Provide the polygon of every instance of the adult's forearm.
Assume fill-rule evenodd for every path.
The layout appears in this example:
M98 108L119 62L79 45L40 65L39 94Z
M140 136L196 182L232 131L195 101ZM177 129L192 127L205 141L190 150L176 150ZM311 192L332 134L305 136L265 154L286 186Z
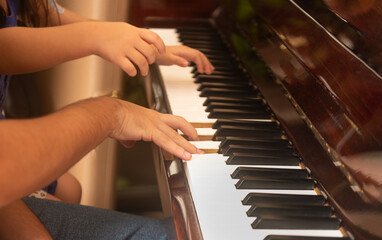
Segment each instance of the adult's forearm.
M71 105L53 114L40 118L28 120L4 120L0 122L0 189L2 189L0 196L0 207L6 204L46 185L64 173L88 152L108 137L118 122L116 114L117 107L115 99L105 98L98 98L84 101Z
M203 153L174 130L178 129L192 140L198 140L197 132L186 120L180 117L161 113L121 100L103 97L91 99L76 103L48 116L29 120L0 120L0 207L48 184L65 172L88 152L100 143L108 136L124 143L131 141L152 141L168 152L186 160L190 160L193 153Z
M5 206L0 208L0 239L4 240L21 239L32 239L45 240L52 239L49 233L45 227L36 216L28 207L22 200L17 200Z

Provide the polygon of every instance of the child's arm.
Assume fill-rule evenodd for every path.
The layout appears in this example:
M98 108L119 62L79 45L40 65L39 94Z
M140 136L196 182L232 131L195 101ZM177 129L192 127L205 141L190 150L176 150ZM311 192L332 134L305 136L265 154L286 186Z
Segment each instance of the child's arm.
M148 65L155 61L155 52L151 46L154 45L157 51L161 53L165 53L165 47L163 42L158 35L146 29L138 28L126 23L118 22L113 23L101 22L81 22L57 27L36 28L14 27L0 29L0 50L1 54L0 63L0 74L12 74L27 73L45 69L67 61L90 55L95 54L115 64L131 76L135 76L137 73L133 63L139 67L142 75L148 74Z
M189 62L194 62L197 66L199 72L208 74L212 73L213 69L212 65L204 54L197 50L189 47L183 46L166 46L166 54L160 54L156 51L157 55L156 63L160 65L177 65L183 67L187 66ZM82 16L67 9L60 15L60 21L58 21L57 12L52 8L50 8L51 12L50 15L54 17L51 18L51 23L54 25L62 25L86 21L94 21L94 20Z

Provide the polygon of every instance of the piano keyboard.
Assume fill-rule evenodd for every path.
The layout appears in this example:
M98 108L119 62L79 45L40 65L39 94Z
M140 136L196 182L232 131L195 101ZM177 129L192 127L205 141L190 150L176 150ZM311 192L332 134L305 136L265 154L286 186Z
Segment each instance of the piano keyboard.
M166 92L173 114L182 116L195 125L202 141L191 142L201 149L206 149L207 154L193 156L191 161L183 162L202 233L204 239L265 239L269 240L314 239L348 239L340 229L341 223L334 215L323 196L317 194L314 181L309 177L309 172L301 167L300 160L278 125L272 118L272 114L262 99L256 88L239 68L229 52L214 30L182 29L150 29L162 37L167 46L183 44L200 50L205 53L215 67L213 75L198 74L194 67L160 66Z

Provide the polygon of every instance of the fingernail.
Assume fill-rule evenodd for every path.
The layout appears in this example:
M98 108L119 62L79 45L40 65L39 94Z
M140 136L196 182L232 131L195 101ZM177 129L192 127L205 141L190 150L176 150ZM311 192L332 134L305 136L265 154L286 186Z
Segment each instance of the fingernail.
M189 160L191 158L191 154L189 152L185 151L184 150L184 154L185 160Z

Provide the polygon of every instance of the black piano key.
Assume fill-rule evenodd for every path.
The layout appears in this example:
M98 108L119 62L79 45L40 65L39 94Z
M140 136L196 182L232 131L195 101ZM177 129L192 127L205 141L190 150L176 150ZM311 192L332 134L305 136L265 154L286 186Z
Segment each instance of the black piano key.
M214 45L206 44L190 43L186 43L188 44L183 44L185 45L198 50L207 52L214 51L227 51L227 47L223 45Z
M238 63L233 63L222 61L211 61L214 68L231 68L232 66L236 66L237 64ZM190 66L194 68L198 68L197 67L196 63L192 62L190 62L189 65Z
M214 71L226 72L233 71L238 71L242 72L238 66L232 66L226 67L214 66L215 71L214 69ZM191 73L193 73L197 72L197 68L193 68L191 71ZM239 75L238 76L239 78Z
M207 40L197 39L186 39L182 40L182 42L184 45L191 44L202 45L213 46L211 47L216 46L222 46L226 47L226 45L222 42L221 41L213 42Z
M208 118L212 118L219 119L217 118L238 119L270 119L270 113L265 110L260 109L258 110L247 110L227 109L214 109L208 114Z
M225 108L230 108L247 110L256 109L263 109L267 108L263 105L265 104L257 104L251 105L253 104L237 103L226 103L216 102L212 102L206 107L205 111L208 112L212 111L213 109L220 108L220 109ZM244 126L244 124L241 124L241 126ZM236 126L239 125L238 123Z
M310 190L314 189L315 185L314 181L311 179L268 179L251 176L243 176L235 185L237 189L274 189L297 190Z
M230 175L234 179L240 179L245 176L250 176L267 179L306 179L310 176L309 175L308 171L304 169L287 169L267 168L245 167L239 167Z
M191 72L193 74L194 78L197 78L199 76L236 76L238 78L246 78L246 77L242 72L242 71L238 69L234 69L233 71L219 71L215 69L211 74L199 73L196 68L196 70L193 69Z
M226 57L218 59L214 58L209 58L207 57L210 62L213 66L237 66L238 63L233 59L230 57Z
M255 136L264 138L265 139L271 138L274 139L280 139L282 135L281 129L277 128L262 128L261 125L241 126L222 125L215 131L214 139L221 139L228 136L246 137L250 136L255 137ZM229 113L236 113L240 116L246 116L252 114L258 115L263 113L269 117L269 113L264 110L260 109L250 110L242 110L224 109ZM220 118L218 117L220 116L212 115L212 113L216 113L218 109L214 109L209 113L214 117ZM223 117L223 114L219 115ZM220 111L223 113L225 112Z
M333 213L332 209L328 206L289 206L277 205L265 204L261 205L253 205L247 212L247 216L260 217L266 216L279 217L300 217L321 218L330 218Z
M269 235L263 240L350 240L350 238L346 237L321 237L303 236L296 236L278 235Z
M207 55L205 54L207 58L211 61L211 60L214 61L229 61L233 63L235 63L235 67L237 64L237 60L230 54L222 53L217 55L207 54Z
M294 150L291 148L278 148L280 149L274 148L268 148L260 146L256 146L238 145L230 145L222 151L220 152L225 156L229 156L233 154L234 153L245 153L249 154L254 153L260 153L265 155L274 156L282 156L286 157L293 156L295 155Z
M281 217L276 218L270 217L259 217L250 225L255 229L311 229L331 230L335 230L340 228L340 220L336 218L303 218Z
M197 83L209 83L207 82L214 83L239 83L248 85L248 80L245 78L238 76L228 76L210 75L206 75L204 76L199 76L196 78L194 82Z
M253 87L245 83L239 82L228 83L220 82L204 82L200 84L199 83L199 87L196 89L199 91L201 91L206 88L223 88L240 89L244 90Z
M287 205L289 206L294 205L299 206L303 205L308 206L321 206L326 203L326 199L321 195L307 195L287 194L283 194L261 193L249 193L242 201L243 206L244 205L269 204Z
M254 97L242 98L238 97L236 98L232 97L228 97L210 96L211 97L207 97L207 98L203 104L203 106L207 106L213 103L219 102L220 103L235 103L252 104L256 105L263 104L263 100L259 97Z
M225 138L224 138L220 144L220 149L224 149L228 147L230 146L228 145L240 145L255 146L259 146L272 149L273 148L291 148L291 146L288 140L284 139L264 139L253 137L233 137L229 136Z
M252 154L242 153L232 153L234 154L230 155L226 161L226 164L231 165L275 165L294 166L298 166L300 162L300 159L296 156L285 157L283 156L265 156L261 154L251 153Z
M245 98L254 97L257 95L257 94L258 93L251 89L245 90L225 89L223 88L204 88L199 95L201 97L220 96L235 97L239 97L241 96Z
M220 36L217 34L212 34L208 35L202 34L195 34L183 33L178 35L178 39L181 41L190 40L202 40L207 41L205 40L212 42L221 42Z
M178 27L175 31L181 34L186 33L199 34L197 33L208 34L218 34L216 30L212 27L211 26L208 26L204 27Z
M247 142L249 141L233 141L236 143L226 144L226 142L227 138L233 138L231 137L225 137L222 141L222 142L219 147L218 153L222 154L231 155L235 153L244 152L246 151L242 150L244 151L237 151L237 148L233 147L234 146L242 146L251 147L255 149L261 149L276 150L276 151L281 149L285 151L289 148L291 152L294 152L290 146L283 144L285 145L279 144L276 140L274 143L270 141L260 141L262 140ZM247 151L247 153L257 153L254 151ZM245 143L248 142L248 145Z
M221 124L212 125L215 130L215 126L219 125L217 129L217 130L221 130L222 135L224 135L224 132L237 131L243 131L241 132L248 131L256 131L273 132L279 134L281 137L282 130L275 125L273 124L265 124L271 122L251 121L253 122L242 120L236 120L236 122L232 122L224 121L226 119L218 119L217 122L223 123ZM255 108L254 109L246 110L246 112L251 112L266 111L266 109L262 108L259 109ZM231 108L227 108L227 110L234 110L235 108L233 107ZM239 136L246 137L240 134L239 134ZM227 119L227 120L231 120L232 119ZM240 125L240 121L242 121L241 123ZM212 109L215 110L217 109Z
M259 121L255 121L228 119L219 119L213 124L212 128L217 130L220 126L224 125L235 126L243 126L247 127L252 126L256 126L262 129L279 129L278 125L277 123L273 121L269 122ZM260 101L252 103L232 103L235 104L253 105L256 106L263 106L263 103ZM211 103L206 106L208 106L211 104L217 104L216 102L212 101ZM222 103L218 103L223 105L226 103ZM227 102L227 104L232 104L228 102Z
M230 57L222 57L218 59L219 58L208 58L208 55L212 55L210 54L205 54L206 56L213 66L223 66L234 67L238 65L238 64L235 60Z

